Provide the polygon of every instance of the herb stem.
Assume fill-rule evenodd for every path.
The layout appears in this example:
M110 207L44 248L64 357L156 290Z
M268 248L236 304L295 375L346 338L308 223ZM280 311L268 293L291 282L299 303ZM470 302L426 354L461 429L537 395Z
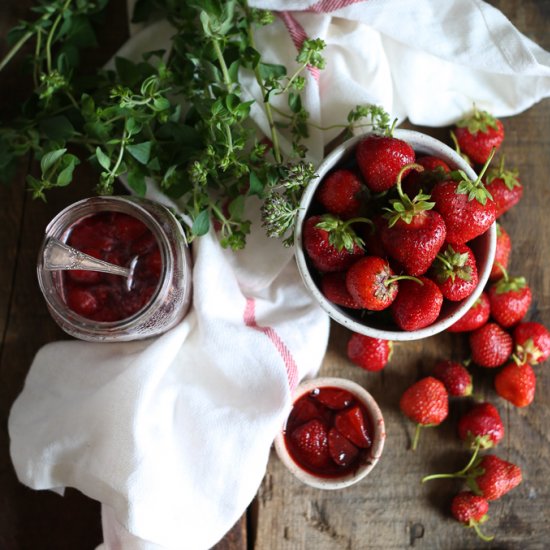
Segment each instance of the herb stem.
M117 177L117 172L122 162L125 150L127 137L128 137L126 128L124 128L123 134L121 140L121 145L117 159L117 160L113 168L110 172L110 173L113 177Z
M47 70L50 74L52 70L52 58L51 47L54 36L61 21L64 12L71 4L72 0L66 0L66 1L61 10L58 14L50 30L46 43L46 52Z
M42 30L38 27L37 32L35 50L34 60L33 75L33 83L37 89L39 85L39 75L40 71L39 60L40 59L39 54L41 49L42 41Z
M228 91L231 92L232 84L228 69L221 49L219 43L218 39L213 39L212 42L216 55L222 71L224 82Z
M0 72L5 67L18 52L22 47L34 34L33 32L29 31L24 34L4 57L0 62Z
M275 125L271 103L265 100L266 94L266 88L260 73L258 64L254 69L254 73L256 80L260 87L262 94L265 109L265 113L267 118L270 131L271 139L273 146L273 152L275 159L278 164L282 163L282 157L280 149L279 138ZM247 0L244 1L244 6L247 16L247 32L250 44L253 49L256 49L255 39L254 38L250 21L250 12Z
M286 85L282 91L280 93L282 94L287 93L295 79L299 76L302 71L306 68L307 64L303 64L302 66L298 68L288 81Z

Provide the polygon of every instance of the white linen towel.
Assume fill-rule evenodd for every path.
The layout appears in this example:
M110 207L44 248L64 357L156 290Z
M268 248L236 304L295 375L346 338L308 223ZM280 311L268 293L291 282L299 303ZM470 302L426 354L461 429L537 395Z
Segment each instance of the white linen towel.
M258 223L246 250L237 254L222 250L211 232L194 245L194 301L192 311L180 326L154 340L125 344L53 343L38 351L23 391L13 407L9 422L12 460L21 481L36 490L75 487L103 503L105 550L207 549L223 536L251 502L264 474L271 443L288 411L292 389L301 378L317 373L328 339L328 320L305 291L288 250L264 237ZM550 55L515 29L502 13L480 0L354 0L250 0L250 5L279 11L276 23L257 31L257 45L268 61L293 67L296 50L305 37L325 39L327 67L322 71L309 71L305 106L315 124L326 127L344 121L350 109L359 104L378 103L400 121L407 117L415 124L434 126L450 124L476 105L501 117L517 114L550 94ZM138 31L120 53L128 56L164 45L171 31L164 21ZM311 158L318 164L325 146L338 132L314 130L308 142ZM259 97L254 82L243 73L246 94ZM264 113L257 107L252 114L260 129L266 129Z

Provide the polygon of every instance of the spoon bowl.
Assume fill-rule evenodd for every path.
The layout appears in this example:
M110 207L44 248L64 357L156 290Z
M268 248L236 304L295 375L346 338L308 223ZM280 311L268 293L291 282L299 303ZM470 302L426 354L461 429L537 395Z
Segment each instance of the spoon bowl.
M134 256L131 261L129 267L124 267L101 260L80 251L55 238L51 237L48 240L44 249L43 261L44 269L48 271L69 270L93 271L122 276L127 278L126 286L129 291L132 287L135 268L138 260L138 255Z

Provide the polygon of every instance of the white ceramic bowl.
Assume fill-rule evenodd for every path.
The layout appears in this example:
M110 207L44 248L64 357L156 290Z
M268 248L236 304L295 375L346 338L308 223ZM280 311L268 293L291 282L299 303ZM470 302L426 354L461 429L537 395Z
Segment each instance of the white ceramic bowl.
M368 460L354 471L341 477L332 478L317 476L305 470L295 462L289 453L285 441L284 432L286 425L277 436L274 443L277 454L283 463L300 481L315 488L332 490L344 488L356 483L365 477L376 465L382 453L386 436L383 416L378 405L372 396L360 385L352 381L342 378L322 377L304 381L297 388L293 396L293 403L306 394L317 388L328 387L340 388L348 391L365 407L369 414L373 430L373 438L372 445L369 450Z
M326 174L336 166L352 156L356 146L368 134L362 134L348 140L333 150L324 160L318 168L316 177L307 188L302 198L295 231L295 255L299 271L306 286L320 305L333 320L354 332L376 338L397 341L419 340L441 332L461 318L470 308L478 298L488 280L494 260L496 245L496 224L492 225L485 233L468 243L476 257L479 281L473 293L462 301L453 303L445 300L440 314L437 320L427 327L413 331L404 331L397 328L389 328L366 323L330 301L322 294L309 268L302 242L302 232L304 221L308 217L310 207L317 189ZM461 169L473 180L477 179L477 175L469 165L452 149L440 141L428 135L413 130L395 130L393 136L409 143L417 154L437 156L443 160L453 169Z

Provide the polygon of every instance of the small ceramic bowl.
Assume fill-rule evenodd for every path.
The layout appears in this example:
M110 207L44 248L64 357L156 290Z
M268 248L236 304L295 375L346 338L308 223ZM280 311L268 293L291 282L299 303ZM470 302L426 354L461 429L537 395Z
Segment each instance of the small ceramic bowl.
M376 338L397 341L406 341L422 339L441 332L459 320L471 307L478 298L488 280L494 260L496 245L496 224L492 225L485 233L468 243L476 258L479 282L473 293L462 301L452 303L445 300L438 319L429 326L413 331L404 331L393 325L378 323L374 314L367 319L360 319L325 298L316 283L315 274L310 268L302 243L304 222L309 215L316 191L326 174L334 168L352 158L357 143L366 137L366 133L351 138L333 150L324 160L318 168L316 177L307 188L302 198L295 231L295 256L299 271L306 286L316 300L332 319L354 332ZM476 173L457 153L441 141L420 132L409 130L395 130L393 136L409 143L417 154L437 156L443 160L453 169L462 169L470 179L477 179Z
M302 467L293 457L287 443L285 434L287 422L274 441L275 449L280 459L293 475L304 483L315 488L332 490L345 488L356 483L365 477L376 465L382 453L386 436L383 416L378 405L371 395L360 385L352 381L342 378L322 377L302 382L297 388L292 399L295 405L301 398L320 388L335 388L344 390L350 393L354 399L368 415L368 422L372 435L372 443L369 448L361 450L360 461L352 469L348 469L341 475L318 475Z

